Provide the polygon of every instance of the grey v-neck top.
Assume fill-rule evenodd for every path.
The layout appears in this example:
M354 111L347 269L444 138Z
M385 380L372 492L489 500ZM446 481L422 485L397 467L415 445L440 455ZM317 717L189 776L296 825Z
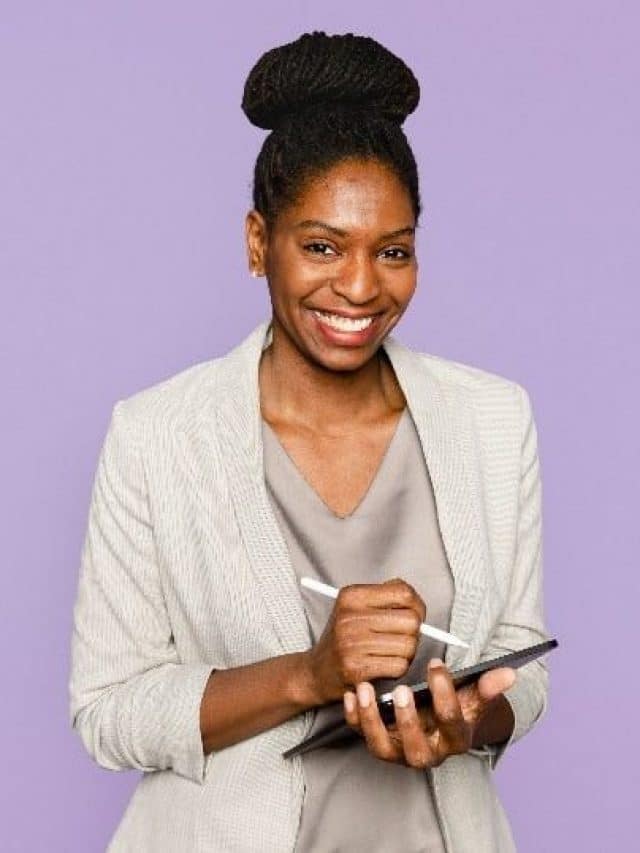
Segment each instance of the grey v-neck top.
M376 583L399 576L414 586L427 605L427 622L448 631L454 587L453 579L440 535L432 486L418 434L409 410L406 406L373 480L357 507L345 518L334 514L304 477L268 423L262 418L265 478L271 504L282 531L298 578L307 575L337 587L353 583ZM323 853L358 850L444 853L444 847L426 771L378 759L367 750L364 740L358 737L354 742L319 748L302 756L306 790L296 847L297 853ZM389 691L396 683L424 680L427 660L432 656L444 657L445 644L420 634L418 649L407 673L400 679L379 679L374 686ZM334 604L333 600L301 587L313 642L318 642ZM318 708L310 735L343 714L341 702Z

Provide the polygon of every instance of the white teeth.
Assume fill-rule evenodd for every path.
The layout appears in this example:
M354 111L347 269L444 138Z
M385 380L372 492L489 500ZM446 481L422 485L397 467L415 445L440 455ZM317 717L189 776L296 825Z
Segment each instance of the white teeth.
M312 312L323 322L335 329L342 331L361 331L368 327L373 322L374 316L357 319L350 319L337 315L316 311Z

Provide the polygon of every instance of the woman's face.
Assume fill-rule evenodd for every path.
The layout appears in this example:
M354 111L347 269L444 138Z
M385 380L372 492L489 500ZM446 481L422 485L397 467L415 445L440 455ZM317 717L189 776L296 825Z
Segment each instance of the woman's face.
M274 335L293 344L305 356L331 369L356 369L370 359L385 337L401 318L415 291L418 265L415 250L415 220L409 193L391 170L376 160L352 160L343 161L308 181L297 199L281 213L268 234L262 216L254 210L247 215L247 239L251 266L267 276L273 310ZM323 319L316 312L339 314L343 317ZM344 317L359 318L356 326L346 326Z

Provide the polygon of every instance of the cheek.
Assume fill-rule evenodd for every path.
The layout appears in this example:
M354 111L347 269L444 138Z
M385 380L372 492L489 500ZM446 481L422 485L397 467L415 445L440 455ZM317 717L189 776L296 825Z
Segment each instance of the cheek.
M310 312L305 309L305 305L313 302L313 292L318 288L298 279L294 281L289 278L284 281L276 281L270 288L270 297L273 310L281 322L289 331L293 335L297 337L303 332L294 330L304 327L307 331L303 334L306 335L313 324L314 319Z
M328 277L315 270L309 271L305 269L303 265L299 265L294 269L288 270L286 274L274 278L271 288L272 298L276 300L280 305L293 304L303 301L320 288L328 284Z
M409 269L401 275L397 275L394 279L389 281L389 289L398 304L407 304L411 299L417 287L417 278L415 269Z

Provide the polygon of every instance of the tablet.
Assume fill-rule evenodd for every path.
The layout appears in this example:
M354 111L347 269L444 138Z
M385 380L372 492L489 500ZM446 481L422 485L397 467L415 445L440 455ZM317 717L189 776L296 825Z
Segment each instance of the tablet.
M484 672L501 667L519 668L557 647L559 643L555 638L544 642L454 671L450 673L456 689L474 683ZM289 758L329 744L334 745L356 739L361 736L342 718L295 746L282 753L284 758ZM387 725L395 720L392 692L388 691L377 697L377 702L381 718ZM427 682L423 681L409 686L414 694L414 701L417 708L425 707L431 704L431 694Z

